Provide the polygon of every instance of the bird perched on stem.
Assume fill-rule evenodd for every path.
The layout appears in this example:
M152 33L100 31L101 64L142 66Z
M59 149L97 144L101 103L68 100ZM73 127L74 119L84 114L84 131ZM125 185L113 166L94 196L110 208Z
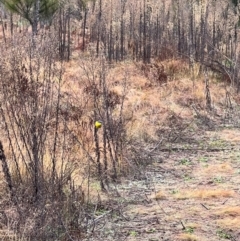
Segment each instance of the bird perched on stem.
M97 129L101 128L102 124L102 122L100 121L96 121L95 124L95 128Z

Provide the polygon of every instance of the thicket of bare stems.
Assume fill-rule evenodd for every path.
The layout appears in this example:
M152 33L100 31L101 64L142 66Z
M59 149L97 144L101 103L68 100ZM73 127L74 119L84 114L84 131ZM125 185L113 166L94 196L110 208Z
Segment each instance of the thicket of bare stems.
M82 210L83 194L81 190L76 188L71 177L74 167L71 163L72 157L71 152L67 151L71 146L71 140L66 130L64 120L60 115L62 78L63 70L61 62L56 62L56 42L54 38L45 35L45 38L36 38L33 46L32 41L26 38L22 38L9 45L7 49L1 48L0 66L1 70L0 76L1 82L0 90L1 104L0 108L2 128L2 159L3 172L7 184L6 194L10 196L4 206L9 212L7 216L2 217L1 224L10 225L10 229L21 235L25 234L32 240L48 240L67 235L69 228L78 230L77 234L81 236L84 214Z
M158 61L173 57L188 60L190 69L194 62L198 62L203 66L223 75L225 79L230 80L238 89L239 49L239 3L236 7L232 1L178 0L143 0L139 1L125 0L112 0L108 1L104 0L92 1L76 0L63 2L51 22L40 23L43 28L40 32L55 30L58 37L58 51L61 58L69 60L73 50L84 51L89 52L89 50L94 51L96 56L104 55L109 62L117 61L121 61L129 58L149 64L154 59ZM3 10L1 14L2 28L2 38L7 43L9 39L6 35L7 28L10 31L13 39L16 32L26 33L26 22L21 18L15 16L9 15Z
M143 0L139 1L125 0L118 1L114 0L108 1L100 0L98 1L88 1L86 6L83 1L72 2L65 10L61 12L65 18L69 20L65 25L64 41L61 40L62 46L67 45L65 49L67 58L71 55L69 45L80 51L84 51L93 50L97 56L104 55L109 62L120 61L130 58L137 61L141 61L147 65L155 61L160 61L171 58L179 58L188 60L190 70L195 62L201 63L204 70L205 67L221 75L232 83L238 90L239 68L239 6L234 6L233 1L175 0Z
M125 127L126 121L123 116L123 109L126 92L126 75L122 81L123 90L121 96L110 90L107 78L109 66L104 57L98 59L90 58L80 63L83 74L78 81L85 83L81 97L62 88L65 83L63 77L64 71L63 62L59 60L57 39L53 35L35 36L34 42L31 38L24 38L17 39L6 48L2 48L2 56L0 60L1 71L0 76L1 82L0 91L1 103L0 110L2 125L2 141L0 147L2 169L6 184L5 191L8 197L2 207L9 210L9 216L3 216L1 222L5 225L11 224L8 228L31 239L44 240L76 238L80 239L84 233L95 227L91 215L91 201L88 186L85 193L80 184L76 185L74 177L80 175L83 183L85 180L89 186L89 180L98 179L102 190L109 190L109 182L116 181L123 172L119 165L123 163L123 155L126 156L126 136ZM93 131L95 120L101 120L103 124L102 132ZM88 120L84 122L85 112L90 112Z

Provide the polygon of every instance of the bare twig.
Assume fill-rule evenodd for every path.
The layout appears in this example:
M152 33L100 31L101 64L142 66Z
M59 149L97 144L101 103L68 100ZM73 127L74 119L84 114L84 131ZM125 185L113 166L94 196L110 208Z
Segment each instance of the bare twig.
M181 219L180 222L183 228L181 229L185 230L186 228Z
M207 210L209 210L209 208L204 205L205 204L199 203Z

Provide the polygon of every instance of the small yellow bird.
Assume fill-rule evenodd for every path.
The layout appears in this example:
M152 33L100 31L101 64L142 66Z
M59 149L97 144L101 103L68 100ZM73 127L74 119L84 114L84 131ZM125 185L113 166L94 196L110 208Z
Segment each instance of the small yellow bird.
M95 124L95 128L97 129L101 128L102 124L102 122L100 121L96 121Z

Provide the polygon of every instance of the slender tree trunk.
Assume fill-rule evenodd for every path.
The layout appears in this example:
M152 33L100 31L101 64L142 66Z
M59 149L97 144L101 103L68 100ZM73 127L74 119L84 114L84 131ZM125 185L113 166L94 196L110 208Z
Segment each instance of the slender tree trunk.
M35 202L39 200L39 193L40 189L39 184L40 186L39 177L39 170L40 166L38 152L38 141L37 132L36 123L36 119L34 119L31 127L32 143L31 151L33 155L34 171L34 200ZM35 116L34 118L36 118Z
M34 16L33 20L32 29L33 38L37 35L38 31L39 18L40 8L40 0L36 0L34 4Z
M67 43L66 37L68 22L68 17L66 15L64 8L61 8L59 14L59 31L58 29L59 37L59 51L60 57L62 60L67 56L65 55L66 49L66 41Z
M5 154L4 153L2 142L0 140L0 159L3 173L8 186L9 191L11 196L11 200L14 197L13 188L12 180L8 164L6 158Z
M200 33L200 40L198 50L199 48L199 53L200 63L204 64L205 54L205 50L207 39L206 40L207 32L207 26L206 19L208 19L209 7L209 5L207 1L205 4L202 2L201 11L201 16ZM202 72L202 67L201 70Z
M193 20L194 22L193 4L193 0L191 0L189 3L190 10L189 15L189 27L188 44L189 60L189 66L192 70L193 64L193 60L194 56L193 54L194 50L193 41L194 31L193 33L194 29L194 25Z
M181 27L181 23L183 20L181 19L180 8L179 0L177 0L177 21L178 25L177 23L178 38L178 52L181 53L182 53L182 40Z
M10 27L11 37L13 37L13 15L14 14L10 13Z
M139 31L138 36L139 34L138 48L137 55L137 59L141 59L140 58L142 59L142 55L143 39L143 30L142 32L143 24L143 17L141 5L140 6L140 12L139 27Z
M146 13L146 0L144 0L143 11L143 59L144 63L147 63L147 45L146 47L147 43L147 28Z
M124 18L123 18L125 11L125 0L121 0L121 9L122 7L121 12L121 30L120 37L121 35L120 40L120 47L121 51L120 49L121 55L120 53L121 57L121 60L123 60L124 56L124 33L125 35L124 28Z
M154 53L155 57L157 57L158 59L159 55L159 51L160 43L159 45L160 34L160 30L159 19L159 15L157 12L156 22L157 20L154 30L155 33L154 38L153 40L155 44L154 45Z
M84 15L83 26L83 30L82 45L82 50L85 51L85 44L86 30L86 26L87 16L88 10L86 7L84 10Z
M2 15L0 15L2 17L0 18L2 25L2 31L3 35L4 43L6 43L6 38L5 31L5 27L3 21Z
M71 28L71 19L70 10L70 6L68 9L67 20L66 18L67 26L67 40L68 38L67 43L68 41L67 46L67 58L68 62L70 60L71 50L71 32L70 34Z
M97 29L98 27L97 32L97 39L96 52L97 56L99 55L99 51L100 39L100 33L101 35L100 31L102 27L101 25L103 24L101 23L102 17L102 0L99 1L99 7L98 18Z

